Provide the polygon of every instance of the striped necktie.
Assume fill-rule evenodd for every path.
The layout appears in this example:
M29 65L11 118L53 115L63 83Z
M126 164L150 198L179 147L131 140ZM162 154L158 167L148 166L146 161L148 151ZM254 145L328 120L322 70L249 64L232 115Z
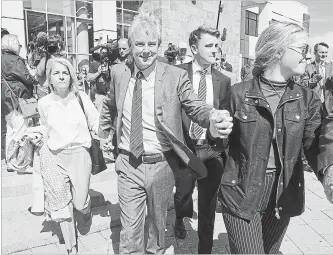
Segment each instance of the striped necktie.
M131 123L130 144L130 150L133 155L137 158L138 158L142 155L144 151L143 138L142 113L142 80L144 76L142 72L138 72L136 75L136 80L134 89L133 93L132 104Z
M207 88L206 83L206 76L207 70L201 70L197 72L199 72L201 76L199 84L198 93L198 98L203 101L206 102L206 92ZM194 139L200 139L203 133L203 128L201 127L196 123L192 122L191 132Z

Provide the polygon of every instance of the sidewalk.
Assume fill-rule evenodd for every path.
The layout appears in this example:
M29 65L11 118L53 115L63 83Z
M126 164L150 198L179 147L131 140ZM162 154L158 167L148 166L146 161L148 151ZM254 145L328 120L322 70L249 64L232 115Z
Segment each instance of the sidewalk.
M31 206L32 198L31 181L32 175L18 175L14 173L9 173L2 168L2 254L67 254L59 225L53 222L46 222L43 216L37 217L30 214L27 209ZM281 248L282 254L333 254L333 205L327 201L321 185L316 179L313 173L306 173L306 210L302 216L293 218L289 227ZM114 170L114 164L109 164L107 170L100 174L92 176L90 190L92 201L93 222L90 229L78 229L79 254L118 254L119 246L120 223L119 216L120 210L118 202L116 180L117 176ZM168 214L166 233L167 254L182 254L197 253L197 217L185 220L188 234L186 239L182 240L174 238L173 227L175 213L172 209ZM228 239L221 214L216 214L213 253L225 254L229 253ZM76 220L80 223L80 213L75 213Z

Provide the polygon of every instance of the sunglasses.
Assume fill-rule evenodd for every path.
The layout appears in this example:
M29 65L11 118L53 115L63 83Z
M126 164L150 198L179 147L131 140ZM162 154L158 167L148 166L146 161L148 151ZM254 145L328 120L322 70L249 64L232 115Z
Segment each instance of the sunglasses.
M296 50L295 48L289 47L287 48L290 49L298 53L304 57L305 59L309 51L309 45L307 45L300 51Z

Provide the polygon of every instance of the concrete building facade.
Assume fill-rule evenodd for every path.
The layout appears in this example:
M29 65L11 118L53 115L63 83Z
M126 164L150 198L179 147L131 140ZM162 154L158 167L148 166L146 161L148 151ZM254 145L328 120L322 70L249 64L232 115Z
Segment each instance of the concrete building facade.
M241 19L240 44L240 53L243 59L243 64L247 62L248 58L255 55L255 46L258 38L264 29L268 27L271 22L278 21L287 21L296 23L304 26L309 33L310 16L308 14L308 7L305 6L296 1L242 1L241 8Z
M42 30L50 35L58 33L64 38L66 54L76 68L88 64L91 57L88 50L98 43L105 42L110 39L128 36L128 28L141 5L148 5L154 8L161 21L162 31L162 42L159 54L162 55L170 42L177 46L181 42L188 42L189 33L200 25L218 28L221 32L226 28L226 40L221 41L222 52L226 53L228 63L232 64L234 73L239 77L241 66L246 62L249 55L254 54L254 47L259 35L269 24L273 20L281 21L286 20L308 25L309 16L307 7L295 1L219 1L213 0L209 1L203 0L196 1L186 0L181 1L169 0L120 1L76 0L19 0L15 1L3 0L2 5L2 27L8 28L9 32L17 34L23 46L21 56L26 57L26 44Z

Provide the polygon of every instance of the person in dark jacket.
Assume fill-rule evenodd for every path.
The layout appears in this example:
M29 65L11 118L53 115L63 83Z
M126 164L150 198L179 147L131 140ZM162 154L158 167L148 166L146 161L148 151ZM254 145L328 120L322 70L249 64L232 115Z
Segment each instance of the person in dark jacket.
M324 174L323 184L326 195L329 201L333 204L333 186L331 185L333 182L333 111L322 121L321 135L320 136L319 145L320 153L318 159L318 169L322 170Z
M5 162L5 151L6 145L5 141L6 137L6 126L5 115L1 113L1 158L2 162L4 160ZM1 28L1 38L6 35L9 34L8 30L5 28Z
M230 94L223 103L223 109L228 109L233 117L234 128L229 138L229 146L225 170L222 176L220 191L220 197L223 209L223 216L228 235L231 253L260 254L277 254L290 221L290 217L299 216L304 210L304 173L301 162L301 148L304 148L305 155L311 167L316 171L317 167L318 143L321 123L320 106L320 101L313 91L302 84L295 83L291 78L304 73L308 57L307 34L303 27L293 23L283 22L273 24L263 31L259 38L255 49L256 59L254 67L254 78L231 87Z
M31 99L33 96L34 85L38 83L31 75L25 64L24 59L19 56L20 51L22 46L19 41L17 36L12 34L3 36L1 50L2 48L1 68L2 72L1 83L2 100L1 101L1 114L5 116L7 130L6 137L6 152L7 152L10 141L20 139L28 125L28 121L24 119L19 110L18 98Z
M207 133L205 129L198 129L183 111L182 115L183 131L185 140L188 147L194 152L207 168L208 172L206 177L198 180L191 174L191 170L185 167L180 167L178 172L175 175L175 180L176 192L174 196L174 201L176 216L174 229L176 238L184 239L186 236L186 231L183 219L185 217L193 217L193 203L192 194L197 180L198 194L198 254L207 254L211 253L213 245L213 238L215 219L215 211L218 191L223 170L223 163L224 153L214 150L214 148L208 144ZM230 78L220 72L213 67L218 48L220 33L217 29L201 26L190 33L189 42L194 57L193 61L177 66L187 71L193 89L200 99L213 106L217 109L220 109L220 104L229 91L231 86L231 82Z

